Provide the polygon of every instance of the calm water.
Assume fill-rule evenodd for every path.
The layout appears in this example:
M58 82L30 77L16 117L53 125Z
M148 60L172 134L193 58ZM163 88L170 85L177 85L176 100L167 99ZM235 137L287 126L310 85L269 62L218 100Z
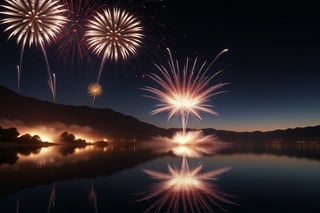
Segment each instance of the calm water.
M111 145L104 147L89 146L82 148L59 146L19 152L1 150L0 181L0 213L26 212L31 213L57 212L61 213L68 212L150 212L211 212L320 212L320 154L319 143L305 146L295 145L293 150L278 144L257 147L225 146L221 144L216 144L212 147L204 147L193 150L156 149L145 148L133 143L129 145Z

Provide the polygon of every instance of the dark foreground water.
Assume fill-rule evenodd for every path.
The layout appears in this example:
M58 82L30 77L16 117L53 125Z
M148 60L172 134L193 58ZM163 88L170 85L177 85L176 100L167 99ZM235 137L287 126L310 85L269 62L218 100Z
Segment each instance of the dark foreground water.
M99 147L89 146L82 148L55 146L33 150L16 152L12 149L1 149L0 182L0 213L18 213L73 212L77 213L86 212L190 212L320 212L320 147L318 141L311 144L297 143L290 148L283 147L280 142L257 147L251 146L226 146L222 144L216 144L212 147L195 147L189 148L173 147L164 149L157 147L153 149L142 147L136 143Z

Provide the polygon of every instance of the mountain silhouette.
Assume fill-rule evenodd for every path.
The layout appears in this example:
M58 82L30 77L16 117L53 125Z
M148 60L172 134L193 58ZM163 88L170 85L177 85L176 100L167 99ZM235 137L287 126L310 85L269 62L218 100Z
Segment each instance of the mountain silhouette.
M62 123L65 125L74 125L90 127L97 136L112 138L112 139L119 140L145 139L153 135L162 135L166 133L166 130L147 123L142 122L133 117L116 112L110 109L100 109L87 106L76 106L57 104L46 101L39 100L34 98L22 96L11 90L5 87L0 85L0 98L1 102L0 107L0 120L16 120L25 124L26 125L31 125L48 124L57 122Z
M20 95L13 91L5 87L0 85L0 120L17 120L27 125L31 125L48 124L58 122L68 125L77 125L92 128L94 134L100 137L107 137L116 140L149 139L150 137L159 135L166 136L170 136L181 129L172 128L168 129L161 128L141 121L131 116L125 115L107 108L102 109L85 106L76 106L57 104L51 102L39 100L31 97L27 97ZM320 140L320 125L311 127L299 127L291 129L267 131L265 132L258 131L248 132L241 132L221 130L217 130L212 128L202 129L204 135L215 135L221 140L227 142L245 142L252 141L261 142L279 139L292 140Z

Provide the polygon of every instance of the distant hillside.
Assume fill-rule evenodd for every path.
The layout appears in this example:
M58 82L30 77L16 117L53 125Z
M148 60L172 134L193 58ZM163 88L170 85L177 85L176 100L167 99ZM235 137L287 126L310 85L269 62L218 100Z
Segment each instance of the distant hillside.
M0 107L0 119L17 120L29 125L35 125L52 123L56 122L60 122L66 125L71 125L88 126L92 128L96 134L115 139L144 139L156 134L164 134L165 130L157 127L153 125L142 122L133 117L121 114L110 109L98 109L86 106L73 106L50 103L52 102L38 100L30 97L24 97L9 89L0 85L0 98L1 102Z
M226 142L233 142L238 143L240 142L245 143L249 143L253 142L257 144L257 143L261 143L273 141L281 140L282 142L287 141L287 142L300 140L301 141L320 141L320 125L316 126L304 127L291 128L283 130L276 130L263 132L259 131L247 132L238 132L221 130L209 129L204 129L202 130L205 135L213 134L218 136L222 140Z
M0 85L0 119L18 120L27 125L35 125L52 123L56 122L60 122L66 125L71 125L88 126L99 136L107 137L115 139L146 139L152 136L161 135L168 136L179 130L174 128L168 129L163 129L147 123L142 122L131 116L124 115L109 109L98 109L86 106L73 106L50 103L52 102L38 100L34 98L22 96L11 90ZM246 142L251 141L260 142L280 139L293 140L320 140L320 124L319 126L270 131L266 132L255 131L253 132L239 132L211 129L203 129L203 134L208 135L213 134L223 141L228 142Z

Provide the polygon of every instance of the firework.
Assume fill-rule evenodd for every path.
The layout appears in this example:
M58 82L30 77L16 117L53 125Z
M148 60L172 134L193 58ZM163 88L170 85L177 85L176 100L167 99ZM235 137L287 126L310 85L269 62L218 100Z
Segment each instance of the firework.
M218 114L210 108L213 106L206 104L210 97L211 97L225 91L216 91L228 83L221 83L211 86L209 85L212 79L222 71L218 71L214 75L206 76L208 71L219 57L222 54L228 50L226 49L220 52L213 61L209 65L205 62L199 66L197 70L197 59L194 60L192 64L190 64L187 58L186 63L182 69L179 65L179 62L174 60L169 49L168 50L169 56L168 67L157 65L156 66L162 75L158 75L153 73L148 76L157 83L162 89L151 87L142 88L155 96L148 96L162 102L156 106L159 107L151 112L152 115L166 111L169 111L168 118L169 119L180 114L182 123L183 134L185 134L189 115L192 115L201 120L200 111L213 114Z
M93 97L93 103L95 99L95 97L96 97L101 95L103 91L103 90L102 86L98 83L91 83L88 87L88 94Z
M89 48L92 52L98 56L102 56L102 60L99 71L97 79L97 83L99 83L104 64L107 59L115 61L122 60L126 60L130 56L136 54L137 50L141 45L143 36L143 29L140 22L135 16L130 14L126 11L118 8L106 8L101 13L97 12L88 23L86 32L85 33Z
M237 205L232 201L229 198L234 196L225 193L218 190L218 187L208 182L217 179L217 176L229 171L232 168L223 168L202 173L200 173L202 166L200 163L195 169L190 169L186 158L183 156L181 168L174 168L168 164L169 173L165 173L149 170L143 170L152 178L159 181L155 184L154 183L152 190L139 201L143 201L153 199L157 199L145 212L152 212L156 210L159 212L163 211L168 212L214 212L213 205L218 207L223 210L226 211L218 202Z
M104 6L99 4L93 0L62 0L63 3L67 12L66 15L68 19L67 23L64 27L62 31L57 38L54 46L57 47L56 52L59 58L65 63L68 58L71 58L71 62L74 63L77 58L78 63L84 59L89 59L89 55L87 43L84 37L85 29L84 29L86 24L94 13L98 10Z
M55 87L49 65L45 49L44 47L49 44L55 39L58 33L60 33L63 26L67 20L63 15L65 11L62 5L56 0L4 0L4 4L0 5L4 10L0 11L5 17L1 20L1 24L7 25L4 31L9 33L9 39L15 37L18 45L21 45L21 50L20 61L18 69L19 77L22 67L23 53L26 46L30 47L33 46L40 46L45 58L47 67L49 85L55 102L55 96L53 87Z

